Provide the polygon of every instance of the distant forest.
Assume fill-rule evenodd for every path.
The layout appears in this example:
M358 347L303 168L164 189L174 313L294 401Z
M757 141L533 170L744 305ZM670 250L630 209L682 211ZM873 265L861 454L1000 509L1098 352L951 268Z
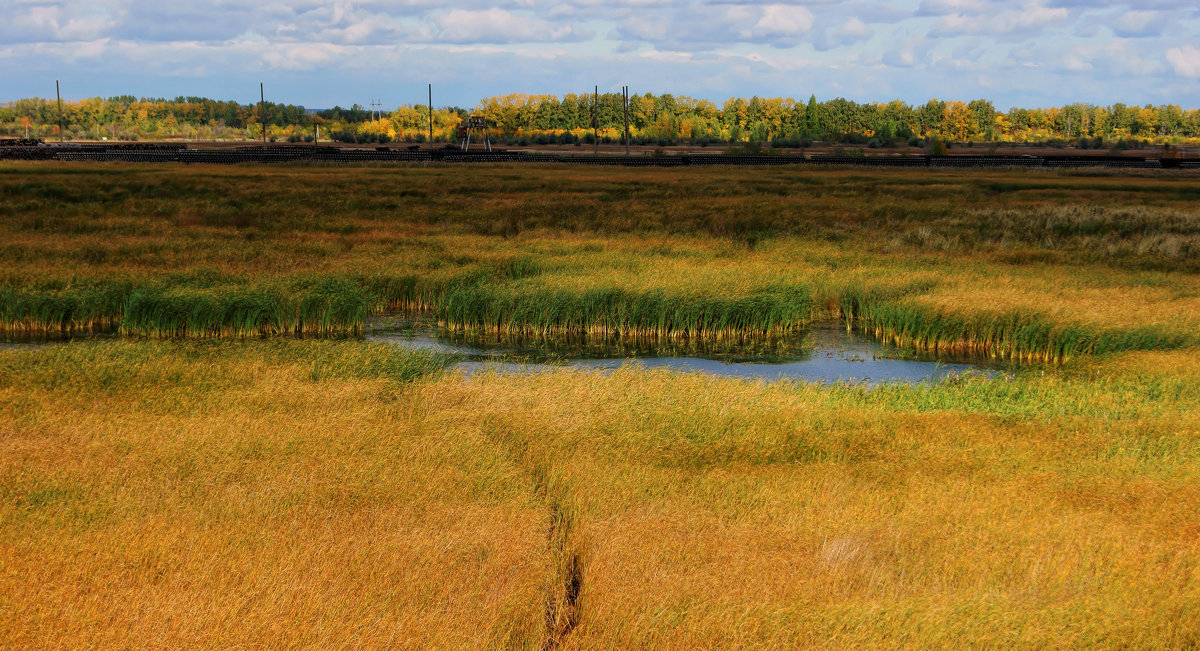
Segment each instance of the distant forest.
M789 98L731 98L722 104L683 96L643 94L630 96L628 115L632 143L645 145L741 143L796 147L825 142L876 147L925 144L935 140L954 143L1041 143L1110 148L1134 144L1175 144L1200 142L1200 110L1185 110L1177 105L1147 106L1070 104L1063 107L998 110L987 99L965 102L932 100L916 106L899 101L884 103L859 103L845 99L795 101ZM319 129L320 139L362 143L423 142L429 138L429 108L419 104L404 105L390 112L374 112L359 105L311 112L300 106L267 102L248 104L197 97L147 98L120 96L62 102L64 137L75 140L241 140L261 138L264 119L270 141L312 142ZM433 140L448 141L457 138L460 121L473 114L486 115L498 140L512 144L591 144L595 132L603 142L621 142L625 119L621 94L610 93L594 98L592 94L542 95L515 94L486 98L473 108L443 107L433 111ZM58 138L59 109L55 100L31 98L0 105L0 133L8 137Z

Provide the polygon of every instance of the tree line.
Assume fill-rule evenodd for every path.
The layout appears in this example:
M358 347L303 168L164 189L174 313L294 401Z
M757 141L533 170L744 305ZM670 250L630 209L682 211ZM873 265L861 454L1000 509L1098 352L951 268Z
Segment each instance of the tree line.
M628 107L629 133L636 144L758 143L802 147L817 141L882 146L928 141L1041 143L1070 142L1085 146L1105 146L1131 140L1173 144L1200 139L1200 109L1185 110L1177 105L1075 104L1046 108L997 110L991 101L981 99L968 102L932 100L916 106L897 100L884 103L860 103L842 98L800 101L790 98L730 98L718 106L713 101L669 94L631 95ZM199 97L145 98L121 96L62 102L62 120L65 138L126 140L145 139L233 140L262 138L264 125L270 140L312 141L316 137L353 142L426 141L431 127L429 107L421 104L405 104L390 112L374 112L358 105L313 111L297 105L268 102L245 104ZM620 93L554 95L512 94L486 98L473 108L445 107L434 109L432 119L433 140L448 141L458 137L460 123L470 114L484 114L500 139L514 143L590 143L594 137L611 142L622 141L627 113ZM7 136L57 138L60 108L55 100L31 98L0 105L0 131Z

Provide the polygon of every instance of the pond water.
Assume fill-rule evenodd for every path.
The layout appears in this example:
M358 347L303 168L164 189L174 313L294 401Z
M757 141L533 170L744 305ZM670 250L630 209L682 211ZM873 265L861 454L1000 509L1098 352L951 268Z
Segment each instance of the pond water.
M656 339L632 340L612 338L479 336L449 331L413 317L385 317L368 320L364 339L413 350L451 354L461 358L454 367L469 374L485 370L526 373L562 368L612 370L627 365L752 379L860 383L874 385L883 382L937 382L969 372L989 376L1007 375L1014 367L985 360L915 355L883 344L869 336L849 331L840 323L820 324L792 335L764 340L729 340L694 342ZM0 351L38 347L47 341L18 341L0 339Z
M369 324L366 339L414 350L453 354L463 357L456 367L469 373L485 370L527 373L559 368L612 370L627 364L732 377L772 380L797 379L810 381L876 384L883 382L935 382L970 371L991 377L1004 372L1000 366L978 360L914 357L859 333L849 332L843 324L826 323L787 337L764 341L720 341L701 344L662 340L638 341L607 339L478 336L452 332L426 323L401 320L380 320Z

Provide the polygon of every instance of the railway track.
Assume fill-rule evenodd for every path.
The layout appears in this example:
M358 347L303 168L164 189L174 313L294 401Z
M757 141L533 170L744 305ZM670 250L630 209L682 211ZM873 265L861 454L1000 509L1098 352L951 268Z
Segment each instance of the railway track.
M428 162L457 163L551 163L637 167L725 166L769 166L792 165L821 166L974 168L1076 168L1093 167L1143 169L1181 168L1200 168L1200 158L1155 159L1138 157L1102 156L980 156L962 155L935 157L919 155L915 156L755 155L691 154L665 156L577 156L498 151L467 152L456 149L393 149L389 148L359 149L330 147L260 146L219 149L189 148L183 145L50 145L20 140L16 144L0 143L0 160L117 161L126 162L202 164L283 163L309 162L332 163L405 163Z

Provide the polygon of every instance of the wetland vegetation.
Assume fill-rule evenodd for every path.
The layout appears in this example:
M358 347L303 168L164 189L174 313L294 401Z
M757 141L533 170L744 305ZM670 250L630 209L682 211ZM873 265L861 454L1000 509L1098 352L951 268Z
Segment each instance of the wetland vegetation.
M134 638L197 645L688 647L1056 645L1179 647L1200 644L1200 363L1200 178L1194 173L891 170L470 168L176 167L114 165L0 164L0 327L15 340L107 331L118 335L55 346L0 348L0 636L17 646L103 646ZM357 339L371 315L417 309L449 329L482 336L532 335L658 342L683 347L786 336L834 318L901 349L1022 361L1028 370L1003 380L972 373L932 385L765 382L627 366L603 374L568 368L527 375L453 370L453 358Z

